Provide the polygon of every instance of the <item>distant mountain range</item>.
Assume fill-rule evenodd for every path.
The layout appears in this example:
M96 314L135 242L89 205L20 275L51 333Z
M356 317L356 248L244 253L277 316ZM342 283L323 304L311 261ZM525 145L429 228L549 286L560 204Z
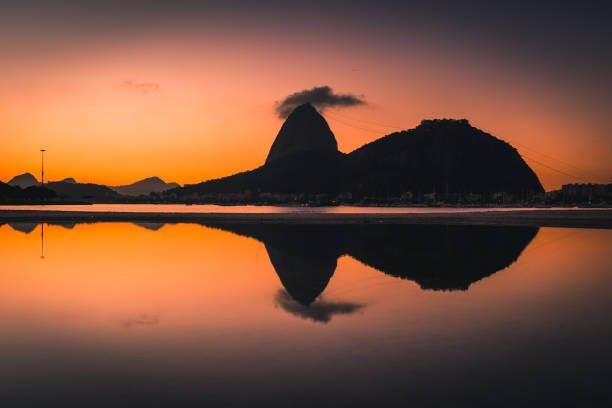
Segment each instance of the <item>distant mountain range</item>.
M180 187L179 183L167 183L158 177L151 177L136 182L130 185L116 186L111 186L109 187L121 195L134 196L147 195L153 192L159 193L168 190Z
M118 198L119 196L115 191L106 186L90 183L77 183L72 179L66 179L62 181L45 183L44 187L57 193L58 197L61 199L73 201L110 201Z
M33 185L23 188L16 185L15 186L0 182L0 203L22 203L26 202L31 203L39 203L51 201L57 197L57 193L49 189L37 185Z
M39 185L41 183L30 173L26 173L13 177L7 184L11 186L16 186L24 189L33 186Z
M23 201L36 202L51 200L68 201L88 201L118 201L123 196L133 197L146 196L153 192L158 193L181 186L176 183L166 183L158 177L152 177L124 186L108 186L90 183L79 183L73 178L66 178L60 181L45 183L43 187L38 180L30 173L25 173L10 180L8 184L0 183L0 202L19 202Z
M253 170L168 191L166 196L183 199L229 194L246 196L263 193L294 194L312 193L345 194L357 198L375 198L398 197L408 194L415 196L433 193L447 197L474 194L489 198L497 194L505 194L519 199L545 192L537 176L511 145L470 125L466 119L423 120L417 128L387 135L346 155L338 150L336 140L326 121L312 105L306 104L296 108L284 122L270 150L264 165Z

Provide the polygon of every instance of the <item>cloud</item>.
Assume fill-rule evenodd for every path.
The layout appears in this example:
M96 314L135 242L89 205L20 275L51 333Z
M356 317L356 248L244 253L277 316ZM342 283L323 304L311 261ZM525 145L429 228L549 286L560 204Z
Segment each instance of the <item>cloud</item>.
M360 304L345 302L330 302L320 297L310 305L304 305L293 299L286 290L280 289L275 296L276 305L278 305L287 312L304 319L309 319L316 322L327 323L330 321L333 315L345 315L354 313L360 310L366 306L365 304Z
M278 116L282 119L286 118L293 110L297 106L307 103L309 103L316 107L321 111L329 107L347 107L367 104L362 98L351 94L334 94L333 90L328 86L322 86L300 91L287 96L281 101L276 102L276 109Z
M130 317L126 319L121 322L122 326L126 328L136 327L151 326L158 326L160 319L158 315L150 315L146 313L142 313L140 316Z
M154 93L160 91L160 84L153 82L145 82L133 80L126 80L121 84L121 88L128 91L133 92L144 94Z

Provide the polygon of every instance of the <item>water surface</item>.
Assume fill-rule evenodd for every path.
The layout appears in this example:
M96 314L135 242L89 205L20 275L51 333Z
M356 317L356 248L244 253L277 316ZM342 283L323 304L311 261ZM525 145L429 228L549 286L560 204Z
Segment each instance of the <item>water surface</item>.
M463 207L459 208L451 207L411 207L347 206L323 206L319 207L252 205L196 205L174 204L93 204L91 205L0 205L0 210L30 210L63 211L117 212L192 213L300 213L308 214L315 213L371 214L433 213L451 213L497 211L548 210L581 210L577 207L572 208L562 207L549 208L541 207Z
M349 225L341 226L228 225L218 229L196 224L114 223L48 225L13 223L0 226L0 323L3 329L0 338L0 401L5 406L91 405L172 406L437 406L441 405L512 406L522 405L599 406L611 403L608 381L612 374L612 351L609 346L612 330L612 267L612 230L469 226Z

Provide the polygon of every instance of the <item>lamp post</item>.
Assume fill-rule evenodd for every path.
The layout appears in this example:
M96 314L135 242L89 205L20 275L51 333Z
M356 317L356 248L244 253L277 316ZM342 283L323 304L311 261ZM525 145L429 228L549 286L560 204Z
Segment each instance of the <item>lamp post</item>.
M44 185L44 152L46 151L45 149L41 149L41 185L45 186Z

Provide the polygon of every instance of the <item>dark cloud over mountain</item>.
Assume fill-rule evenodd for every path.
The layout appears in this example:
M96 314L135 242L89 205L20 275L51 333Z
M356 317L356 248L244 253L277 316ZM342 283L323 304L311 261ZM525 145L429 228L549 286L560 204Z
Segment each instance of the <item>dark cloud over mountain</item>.
M282 119L287 118L294 108L303 104L309 103L317 108L321 111L329 107L347 107L367 104L361 97L350 94L335 94L332 88L328 86L322 86L320 87L315 87L297 92L287 96L281 101L277 102L276 109L278 116Z

